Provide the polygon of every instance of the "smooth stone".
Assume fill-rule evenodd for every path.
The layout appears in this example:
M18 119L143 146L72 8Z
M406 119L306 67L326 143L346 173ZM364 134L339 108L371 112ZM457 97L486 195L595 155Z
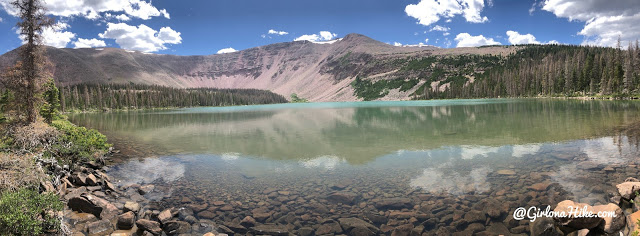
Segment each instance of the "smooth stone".
M110 221L105 219L87 224L87 232L89 236L102 236L111 234L114 230L110 222Z

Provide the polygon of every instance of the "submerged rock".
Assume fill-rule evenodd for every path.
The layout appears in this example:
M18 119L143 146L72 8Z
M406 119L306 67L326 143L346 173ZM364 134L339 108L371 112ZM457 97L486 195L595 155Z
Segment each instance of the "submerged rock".
M404 198L398 197L400 198L392 198L382 199L375 203L376 208L381 209L396 209L409 208L413 207L411 200L408 198Z
M289 234L288 229L285 227L287 226L268 224L266 224L257 226L251 228L251 232L252 232L256 235L262 235L283 236L288 236Z
M357 196L356 194L349 192L335 192L328 196L327 199L333 202L335 202L345 204L353 204Z
M378 228L363 220L356 218L341 218L338 220L344 231L348 233L350 235L374 235L378 234L379 230Z

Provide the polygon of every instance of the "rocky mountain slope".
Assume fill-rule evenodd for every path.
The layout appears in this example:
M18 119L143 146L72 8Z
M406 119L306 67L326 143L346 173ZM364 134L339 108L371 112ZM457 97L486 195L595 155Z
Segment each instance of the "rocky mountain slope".
M372 81L380 80L399 79L408 80L419 79L399 89L393 89L373 98L378 99L407 99L426 82L434 83L426 79L433 71L419 71L406 69L411 63L424 57L469 54L479 54L506 55L515 51L517 47L493 47L442 49L431 47L401 47L389 45L358 34L349 34L343 38L332 42L318 42L298 41L273 44L226 54L198 56L181 56L156 54L112 48L73 49L67 48L48 48L47 54L54 67L54 76L59 85L69 85L81 83L123 83L152 84L183 88L204 87L229 88L252 88L269 90L287 97L292 93L312 101L351 101L361 99L355 95L352 83L359 77ZM17 54L15 50L0 56L0 66L3 68L14 63Z

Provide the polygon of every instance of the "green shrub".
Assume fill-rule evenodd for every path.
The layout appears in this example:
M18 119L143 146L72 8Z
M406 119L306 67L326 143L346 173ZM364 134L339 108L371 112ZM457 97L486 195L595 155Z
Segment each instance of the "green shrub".
M60 223L56 216L49 213L62 210L63 205L56 195L52 193L39 194L36 190L22 188L15 192L6 192L1 195L0 200L0 233L10 235L39 235L44 232L59 231Z
M105 153L111 145L107 143L107 138L102 134L95 130L77 126L63 119L53 121L52 125L61 132L56 143L52 145L47 154L56 158L64 163L76 164L95 160L95 157Z

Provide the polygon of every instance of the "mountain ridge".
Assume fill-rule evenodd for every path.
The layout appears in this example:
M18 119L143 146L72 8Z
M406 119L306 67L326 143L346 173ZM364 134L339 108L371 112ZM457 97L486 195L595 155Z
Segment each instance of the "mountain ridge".
M82 83L132 83L161 85L180 88L210 87L223 88L245 88L266 89L287 97L293 92L312 101L351 101L358 100L350 85L358 76L375 77L384 77L385 73L393 73L396 68L385 63L401 58L419 58L424 56L474 53L478 54L497 53L481 48L451 49L441 49L433 47L399 47L380 42L360 34L349 34L333 43L321 43L306 41L283 42L251 48L231 53L220 54L185 56L147 53L115 48L90 48L76 49L47 47L47 54L53 65L54 78L59 85L64 86ZM4 68L15 63L17 49L0 56L0 66ZM391 99L407 99L413 91L409 90L394 95ZM514 49L499 47L498 54L508 53ZM382 63L381 66L371 67L376 63Z

